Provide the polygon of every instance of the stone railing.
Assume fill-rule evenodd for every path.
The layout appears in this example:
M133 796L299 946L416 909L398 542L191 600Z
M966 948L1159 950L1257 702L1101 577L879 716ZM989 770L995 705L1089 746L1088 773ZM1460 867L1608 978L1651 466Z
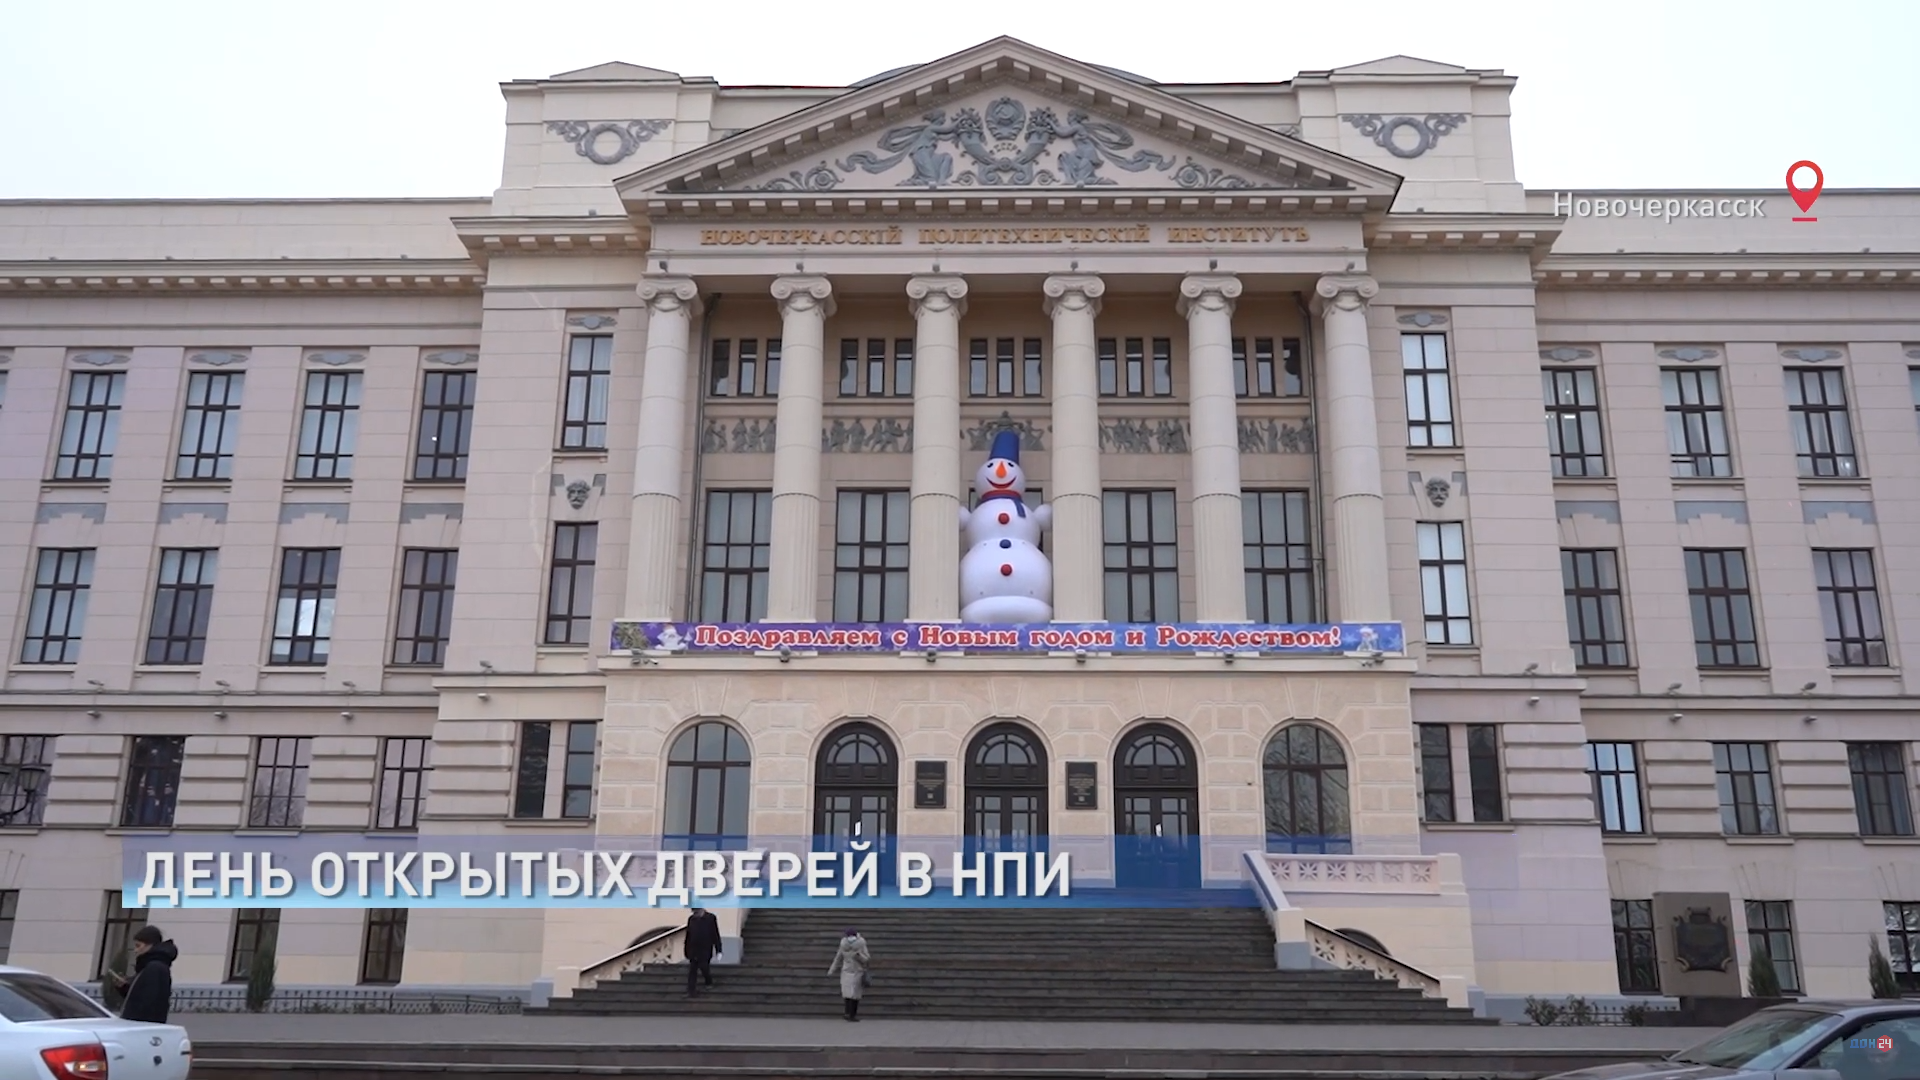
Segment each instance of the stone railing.
M1263 858L1278 888L1284 892L1333 892L1438 895L1443 892L1444 877L1440 858L1432 856L1378 856L1265 854Z
M641 971L647 966L681 962L681 949L686 929L684 925L663 928L644 935L631 946L592 964L581 967L566 984L571 989L592 989L603 981L616 981L629 972Z
M1331 967L1347 970L1364 970L1372 972L1376 977L1393 981L1404 988L1418 989L1428 997L1443 998L1447 996L1441 979L1393 958L1353 939L1308 920L1302 919L1305 936L1313 957Z

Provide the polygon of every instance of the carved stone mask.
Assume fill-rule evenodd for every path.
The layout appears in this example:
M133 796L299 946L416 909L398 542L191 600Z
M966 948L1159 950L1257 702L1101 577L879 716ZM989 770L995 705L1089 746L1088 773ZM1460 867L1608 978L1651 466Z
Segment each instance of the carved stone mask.
M1451 492L1451 487L1448 480L1440 478L1434 478L1426 481L1425 490L1428 497L1435 507L1442 507L1447 502Z
M584 481L576 480L569 483L566 488L567 499L571 507L577 510L582 508L586 502L591 489L590 485Z

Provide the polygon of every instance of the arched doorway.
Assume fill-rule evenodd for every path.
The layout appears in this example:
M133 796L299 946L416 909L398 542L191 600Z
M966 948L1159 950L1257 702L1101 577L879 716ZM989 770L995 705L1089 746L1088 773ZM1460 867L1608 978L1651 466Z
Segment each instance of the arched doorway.
M1350 854L1352 850L1350 798L1347 766L1341 745L1331 733L1318 725L1301 723L1284 727L1273 736L1266 749L1263 764L1267 850L1273 853L1312 854Z
M719 720L702 720L675 737L668 752L663 847L667 850L714 850L745 849L749 838L751 754L744 736L730 724Z
M894 841L897 835L899 772L898 756L888 733L872 722L854 721L835 729L823 743L816 760L814 803L814 848L825 851L852 851L855 841L872 845L860 850L875 852L882 881L889 880L896 860Z
M1201 884L1198 808L1199 794L1196 756L1189 741L1173 726L1152 722L1134 729L1118 746L1113 763L1115 816L1116 883L1123 888L1194 888Z
M1002 721L983 729L969 744L965 769L966 801L965 831L970 851L1044 851L1048 827L1049 794L1046 753L1035 735L1019 724Z

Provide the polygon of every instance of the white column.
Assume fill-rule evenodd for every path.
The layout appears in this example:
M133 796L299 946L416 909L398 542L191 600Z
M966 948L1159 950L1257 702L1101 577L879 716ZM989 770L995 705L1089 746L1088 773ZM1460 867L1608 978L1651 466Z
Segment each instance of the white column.
M1393 616L1388 580L1388 559L1377 420L1366 308L1380 287L1368 276L1329 275L1317 283L1315 305L1324 323L1326 402L1325 429L1333 503L1333 541L1339 603L1338 619L1345 622L1391 621Z
M924 275L911 278L905 288L916 323L914 387L912 485L909 582L909 618L915 621L958 621L960 547L959 510L961 503L959 322L966 310L967 283L958 275Z
M834 309L830 281L818 276L788 276L775 279L770 290L782 313L782 367L775 426L775 454L770 536L767 622L811 622L817 620L820 567L820 507L824 373L824 322Z
M1194 274L1182 280L1177 306L1189 326L1188 365L1190 401L1190 447L1197 620L1203 622L1243 622L1247 619L1244 566L1239 433L1232 360L1232 315L1243 285L1232 275Z
M690 325L699 310L698 286L687 277L657 276L642 279L636 291L649 310L635 464L625 612L633 619L664 621L679 617L677 565L683 539L682 512L688 395Z
M1102 502L1095 323L1104 289L1103 280L1093 275L1054 275L1044 281L1045 308L1053 323L1051 472L1046 493L1053 509L1054 620L1061 622L1104 622Z

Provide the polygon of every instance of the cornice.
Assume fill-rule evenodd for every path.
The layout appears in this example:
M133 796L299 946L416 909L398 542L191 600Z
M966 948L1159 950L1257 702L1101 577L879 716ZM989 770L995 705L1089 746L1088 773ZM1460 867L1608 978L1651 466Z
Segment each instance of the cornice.
M485 283L485 273L471 261L436 259L314 260L279 260L227 261L169 260L90 261L44 260L28 262L0 262L0 294L89 292L250 293L328 292L477 293Z
M1553 244L1560 235L1564 219L1548 215L1524 214L1420 214L1416 215L1391 215L1366 229L1369 248L1376 251L1489 250L1528 251L1536 265L1549 256Z
M1538 287L1608 287L1641 288L1681 285L1692 287L1821 287L1920 286L1920 253L1855 254L1817 253L1709 254L1624 253L1620 254L1551 254L1535 267L1534 279Z
M717 224L733 221L830 217L949 220L978 217L1014 218L1072 216L1079 219L1101 220L1140 217L1344 217L1382 213L1391 203L1391 196L1373 197L1347 192L1285 194L1232 192L1150 194L1089 188L1073 190L1071 194L1034 194L1028 189L937 191L923 195L876 197L873 193L772 195L750 191L650 198L643 206L649 218L691 220Z
M490 256L503 253L560 255L581 253L594 254L643 254L650 243L650 230L621 216L542 217L489 216L451 219L458 237L483 267Z

